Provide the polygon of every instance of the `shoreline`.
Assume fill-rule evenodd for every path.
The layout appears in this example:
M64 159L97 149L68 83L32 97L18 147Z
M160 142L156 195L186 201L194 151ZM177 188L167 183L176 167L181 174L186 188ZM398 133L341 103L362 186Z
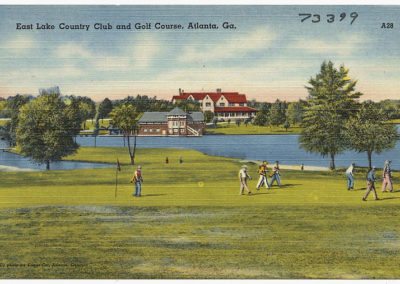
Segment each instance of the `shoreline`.
M331 171L328 167L305 165L303 171ZM279 164L280 169L289 170L302 171L300 167L302 166L300 165L289 165ZM248 163L252 163L253 164L258 165L262 163L262 160L239 160L239 162L244 164ZM268 164L270 170L272 166L272 164Z
M28 168L22 168L10 166L0 165L0 172L35 172L39 171L39 170Z

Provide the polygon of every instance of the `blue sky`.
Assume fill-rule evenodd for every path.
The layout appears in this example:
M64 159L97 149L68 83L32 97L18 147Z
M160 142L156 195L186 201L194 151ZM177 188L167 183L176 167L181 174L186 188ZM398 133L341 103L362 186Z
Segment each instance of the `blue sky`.
M331 60L338 65L343 64L350 69L350 77L358 80L358 90L364 93L364 99L380 100L387 98L400 99L400 31L399 26L400 6L194 6L0 6L0 50L0 97L20 93L37 94L39 88L59 85L63 94L87 95L98 101L106 97L113 99L139 94L169 99L181 88L187 91L212 91L220 87L225 91L238 91L261 101L273 101L278 98L292 101L306 97L307 93L304 87L310 77L316 75L323 60ZM157 30L107 31L93 30L93 23L123 24L138 23L175 23L184 25L185 30L165 31ZM185 27L190 22L221 24L226 21L235 24L236 30L189 30ZM27 24L48 23L56 25L56 31L18 31L15 26L18 22ZM89 31L62 31L57 28L59 23L92 25ZM301 23L298 14L309 12L321 14L321 23L314 24L309 21ZM380 29L383 22L395 22L395 28L391 30ZM330 24L326 23L326 14L336 14L336 21ZM359 16L351 26L349 13L358 12ZM341 22L337 21L341 12L347 12L347 17Z

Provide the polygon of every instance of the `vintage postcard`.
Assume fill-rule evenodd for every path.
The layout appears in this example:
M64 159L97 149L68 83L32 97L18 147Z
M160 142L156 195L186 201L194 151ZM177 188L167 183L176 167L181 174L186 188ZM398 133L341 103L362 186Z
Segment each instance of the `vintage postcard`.
M342 5L313 6L235 5L105 5L23 6L1 5L0 13L0 278L5 279L327 279L400 279L400 131L400 6Z

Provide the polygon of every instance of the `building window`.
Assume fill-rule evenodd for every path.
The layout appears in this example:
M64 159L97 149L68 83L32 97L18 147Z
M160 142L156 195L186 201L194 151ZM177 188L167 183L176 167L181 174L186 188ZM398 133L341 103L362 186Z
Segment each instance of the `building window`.
M180 125L183 126L185 126L185 121L180 121Z
M211 107L211 103L210 102L206 102L205 106L207 107Z
M236 105L233 103L229 103L230 108L231 107Z
M160 129L157 129L156 132L160 132Z
M221 103L219 104L221 107L225 107L225 103Z
M144 132L148 132L148 129L144 129Z
M240 103L239 106L244 106L244 103Z
M153 129L149 129L149 132L153 132Z
M180 129L181 134L184 134L185 133L185 129Z

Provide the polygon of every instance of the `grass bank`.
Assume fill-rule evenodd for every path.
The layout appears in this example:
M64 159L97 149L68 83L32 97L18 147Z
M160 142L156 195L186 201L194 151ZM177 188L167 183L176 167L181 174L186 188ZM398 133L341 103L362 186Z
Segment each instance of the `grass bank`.
M206 130L206 134L235 135L235 134L242 135L246 135L246 134L250 135L273 134L279 134L283 135L288 134L298 134L301 132L301 128L298 126L294 126L287 129L287 131L281 126L258 126L250 124L246 125L242 124L238 126L234 123L218 123L216 129L212 126L207 126Z
M256 179L249 181L254 194L250 196L239 196L237 173L240 163L232 159L208 156L196 151L175 149L139 149L136 161L143 166L143 198L131 197L133 189L129 181L133 169L128 163L126 148L81 148L78 153L67 159L115 163L117 156L123 165L119 177L118 197L114 197L115 181L115 168L41 172L0 173L0 237L3 255L0 271L3 278L344 278L399 278L400 222L400 192L380 194L381 201L361 202L364 191L364 173L358 173L355 191L346 191L343 172L316 172L282 171L283 188L254 190ZM249 165L249 172L256 178L256 165ZM400 183L399 174L395 174L395 184ZM183 156L183 165L178 162L179 156ZM171 163L164 164L166 155Z

